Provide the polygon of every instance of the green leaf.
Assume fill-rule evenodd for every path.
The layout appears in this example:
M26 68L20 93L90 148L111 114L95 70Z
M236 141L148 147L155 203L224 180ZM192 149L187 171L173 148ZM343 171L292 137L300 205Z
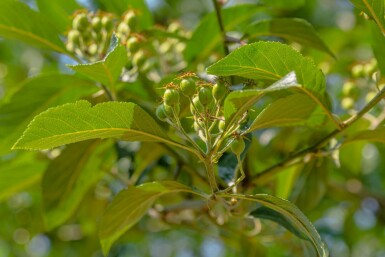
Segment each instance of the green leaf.
M328 47L320 37L319 35L312 25L305 20L297 18L277 18L273 19L259 21L250 25L247 29L244 37L250 39L257 37L264 36L273 36L277 37L282 38L289 41L296 42L305 46L313 47L329 54L334 57L334 55Z
M202 196L191 189L175 181L166 181L164 182L156 182L148 183L135 187L130 187L126 190L121 191L113 200L109 207L107 209L102 219L101 223L99 236L100 236L102 248L105 255L107 255L113 243L140 220L157 199L163 195L169 193L184 192L191 193Z
M129 9L131 8L137 11L137 13L139 17L139 28L142 29L147 29L151 28L153 24L153 20L152 15L147 5L145 0L99 0L98 2L108 11L113 12L119 15L121 15Z
M123 45L119 45L118 39L114 36L112 40L111 47L110 45L111 50L106 56L103 60L92 63L86 64L72 65L68 65L70 68L87 77L111 88L114 86L119 78L123 68L125 66L127 59L127 54L126 49Z
M1 141L0 148L0 155L10 151L12 146L22 134L26 127L36 115L50 107L60 105L68 102L75 101L84 96L94 93L99 89L89 81L68 75L56 74L50 74L29 79L24 82L19 91L12 96L9 102L0 105L0 137Z
M326 192L327 188L328 172L333 170L332 163L329 159L325 158L316 158L305 164L297 181L295 187L293 200L298 207L302 210L306 212L312 210L317 207L320 202L324 196Z
M385 1L383 0L351 0L352 3L359 9L364 12L375 21L378 26L382 32L384 35L385 33L385 19L384 15L385 11Z
M185 51L184 56L187 62L190 62L198 60L202 60L209 56L213 51L215 49L222 44L222 38L220 30L218 24L217 18L215 13L211 13L204 17L201 21L197 28L194 31L191 38L187 43ZM223 22L225 26L225 31L231 31L235 29L239 24L248 20L252 17L256 15L259 7L255 5L240 5L228 8L222 10Z
M225 197L233 197L238 199L242 199L250 201L257 202L270 209L278 213L284 217L287 222L291 224L290 227L295 228L296 232L310 240L317 252L319 257L328 257L328 250L315 228L312 224L307 218L295 205L288 201L280 198L265 194L248 195L230 194L227 195L219 195ZM287 227L288 225L284 223Z
M47 162L36 159L36 154L32 153L24 153L22 155L7 161L0 162L0 201L4 200L13 194L23 190L36 183L39 182L42 176L43 172L47 165Z
M317 106L315 102L311 98L304 94L296 93L283 98L278 99L265 108L263 110L255 119L250 126L248 130L249 132L260 129L264 128L282 126L294 126L303 125L310 122L309 118L311 117L315 110ZM322 118L318 120L322 120Z
M288 4L287 0L263 0L264 3L269 6L277 8L284 9L292 10L297 9L305 4L305 0L290 0L290 4Z
M306 94L321 107L324 111L337 126L341 126L330 112L330 103L326 91L326 86L324 74L317 68L312 60L304 57L298 52L289 46L275 42L258 42L241 47L208 68L207 73L219 76L238 76L250 79L261 80L269 82L276 82L294 70L296 76L291 80L294 80L289 86L294 83L300 85L295 88ZM226 98L258 97L264 90L253 89L254 90L246 90L239 92L233 92ZM246 99L236 99L237 104L233 104L231 110L231 117L236 110L242 106L242 112L237 111L238 114L244 112L253 105L256 101L246 102ZM287 86L273 86L265 90L271 91L275 91L283 89L287 89ZM230 116L229 112L226 108L226 103L228 99L225 100L225 116ZM243 106L242 103L252 103L248 106ZM283 85L288 84L285 80ZM230 101L235 102L235 98Z
M367 141L374 142L385 143L385 129L384 125L373 130L367 130L358 132L353 135L344 142L344 145L350 143L358 141Z
M298 229L288 220L281 213L267 207L263 206L262 206L251 212L250 215L256 218L265 219L270 220L279 224L286 228L289 231L298 237L305 240L311 240L308 236Z
M45 213L45 223L48 229L50 230L65 222L75 212L83 198L84 194L103 176L102 166L108 167L112 162L114 158L113 154L111 154L112 144L107 144L101 145L101 140L88 140L88 141L77 143L69 146L55 159L50 163L45 172L42 181L43 202Z
M385 48L383 47L385 44L385 36L375 24L371 24L372 48L378 64L378 66L381 72L381 74L385 74Z
M52 50L61 53L67 53L64 45L58 37L59 33L54 26L51 26L50 21L45 17L39 13L32 10L26 5L18 1L10 0L0 0L0 35L8 38L20 40L28 44L46 49Z
M37 5L41 13L43 14L51 20L53 24L57 27L59 31L65 31L69 26L71 22L71 15L78 9L80 9L80 5L74 0L54 0L56 1L48 0L36 0Z
M38 150L47 149L63 145L91 139L102 138L115 138L130 141L152 141L168 143L183 148L190 149L169 139L167 135L159 126L152 117L137 105L133 103L115 102L108 102L99 104L92 107L90 102L84 101L79 101L75 103L69 103L55 108L51 108L35 117L26 130L23 135L14 146L15 149L33 149Z

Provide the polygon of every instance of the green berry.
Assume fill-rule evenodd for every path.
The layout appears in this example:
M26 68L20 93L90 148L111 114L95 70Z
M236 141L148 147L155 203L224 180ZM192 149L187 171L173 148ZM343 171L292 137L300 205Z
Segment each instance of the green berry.
M354 104L354 99L350 97L344 97L341 102L341 105L343 109L347 110L353 108Z
M88 52L90 55L94 55L97 54L98 50L98 45L94 43L92 44L88 47Z
M365 75L369 77L373 75L372 74L376 71L377 67L377 65L376 61L371 61L373 62L368 63L363 66L364 72Z
M79 44L81 35L79 31L77 30L70 30L68 34L68 42L69 42L76 45L77 44Z
M102 28L102 23L100 17L93 17L91 21L91 25L94 31L96 32L100 32Z
M146 60L146 59L145 55L143 51L139 51L135 53L132 58L132 62L135 66L140 68L141 67L142 67Z
M171 106L170 106L166 104L164 104L164 109L167 116L168 117L169 117L173 118L174 116L174 112L176 116L177 115L178 115L180 111L180 107L179 105Z
M192 103L190 105L190 110L192 114L195 114L197 110L199 113L203 113L204 111L204 107L200 101L198 96L196 96L192 99Z
M227 86L222 83L217 83L213 86L212 93L212 94L216 102L218 102L223 99L226 95L228 91Z
M84 31L88 28L89 23L87 15L84 13L80 13L82 14L78 14L73 20L72 26L75 30Z
M224 120L220 120L218 124L218 127L219 131L222 131L220 132L224 131L226 125Z
M364 66L362 64L358 64L354 66L353 65L352 72L353 77L357 78L362 77L365 75Z
M101 20L102 27L107 31L110 31L113 27L114 26L113 22L110 17L106 16L104 16Z
M231 144L231 150L234 154L239 156L244 151L245 147L245 143L243 139L241 138L236 138Z
M343 84L342 91L343 96L350 97L354 98L355 99L358 97L360 92L356 84L350 81L348 81Z
M193 79L189 78L190 79L183 79L180 83L180 89L183 94L188 97L194 95L196 91L196 85Z
M127 40L126 45L128 50L132 53L136 52L140 49L140 45L139 41L137 37L131 37Z
M180 100L179 92L175 89L167 89L164 94L163 96L164 102L166 105L173 106L179 105L179 98Z
M136 26L138 22L137 20L137 16L134 11L128 11L124 17L124 19L123 19L125 23L126 24L128 25L130 29L135 30Z
M158 119L162 121L166 121L167 119L167 115L165 110L165 106L162 104L163 105L159 105L156 110L156 115Z
M202 105L206 106L210 104L211 103L213 99L212 92L208 87L203 87L199 90L198 97L199 95L199 99Z
M128 35L130 32L131 31L129 26L126 24L122 22L122 23L119 24L117 28L117 32L121 35Z

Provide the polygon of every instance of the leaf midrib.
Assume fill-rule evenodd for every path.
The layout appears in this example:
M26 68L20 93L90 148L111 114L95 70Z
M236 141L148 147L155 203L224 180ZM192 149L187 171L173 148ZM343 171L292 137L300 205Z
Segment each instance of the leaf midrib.
M0 29L2 29L11 32L15 32L22 35L29 37L43 44L60 53L67 53L63 49L55 44L54 44L49 41L30 32L25 31L15 27L9 26L3 25L5 24L0 24Z
M376 22L379 27L384 35L385 35L385 28L384 28L382 23L381 21L374 11L371 6L368 2L367 0L362 0L365 5L372 15Z

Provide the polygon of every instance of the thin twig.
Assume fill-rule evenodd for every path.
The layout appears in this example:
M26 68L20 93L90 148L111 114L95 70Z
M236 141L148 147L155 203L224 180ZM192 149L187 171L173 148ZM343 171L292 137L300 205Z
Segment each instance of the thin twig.
M222 38L223 49L226 56L227 55L229 54L229 50L227 46L227 40L225 28L221 12L221 4L216 0L212 0L215 10L217 19L221 34Z

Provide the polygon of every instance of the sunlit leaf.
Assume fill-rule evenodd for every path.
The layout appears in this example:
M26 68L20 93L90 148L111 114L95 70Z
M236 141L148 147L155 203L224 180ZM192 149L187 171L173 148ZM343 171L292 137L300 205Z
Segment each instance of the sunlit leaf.
M58 37L59 33L55 28L56 27L50 25L50 20L39 13L32 10L26 5L18 1L8 0L0 0L0 35L8 38L20 40L26 43L39 47L59 52L60 53L66 53L64 45Z
M183 148L183 146L169 139L165 132L160 128L153 118L137 105L133 103L113 102L108 102L99 104L92 107L90 103L86 101L77 101L79 102L66 104L55 108L51 108L35 117L28 127L21 138L17 142L14 147L16 149L47 149L63 145L90 139L103 138L115 138L128 141L152 141L163 142L175 145Z
M68 67L89 78L109 87L113 87L119 78L123 68L125 66L127 59L127 54L126 49L123 45L119 45L118 39L114 36L112 40L111 47L110 45L111 50L103 60L92 63L75 65L68 65Z
M185 192L200 195L191 189L175 181L169 181L165 182L156 182L148 183L135 187L130 187L127 189L122 191L115 197L113 201L107 209L102 219L100 229L100 237L103 251L105 255L107 255L113 243L121 236L139 221L158 198L165 194L180 192Z
M153 23L153 19L150 11L145 0L99 0L99 3L107 10L111 12L116 13L120 15L122 14L131 8L132 9L133 9L137 12L137 16L139 21L139 27L142 29L152 28L151 27Z
M48 108L77 100L82 97L96 92L99 89L89 81L72 76L60 74L52 74L48 75L40 76L28 80L24 82L19 91L15 93L7 103L0 105L0 137L1 141L0 148L0 155L10 151L12 146L22 134L28 124L35 116Z
M288 96L274 101L270 105L265 108L261 112L252 123L247 131L252 131L264 128L282 126L290 126L303 125L310 122L310 117L314 112L317 106L315 102L305 94L300 94L296 93ZM320 119L322 122L322 115Z
M292 42L296 42L305 46L313 47L334 56L334 55L325 43L320 37L317 32L312 25L305 20L297 18L274 18L276 19L262 20L257 22L250 25L247 29L245 33L245 38L252 39L257 37L266 36L273 36L281 38Z
M309 96L312 100L318 104L336 125L340 125L330 112L330 102L326 92L325 79L324 74L317 68L312 60L304 57L298 52L289 46L280 43L272 42L258 42L241 47L208 68L206 72L219 76L238 76L251 79L267 81L271 83L278 81L294 70L295 75L289 75L294 78L289 81L285 78L280 86L271 86L265 90L271 91L286 89L294 84L300 85L295 88ZM253 97L262 97L264 90L253 89L239 92L233 92L226 98L225 104L225 117L231 116L236 112L237 114L245 112L257 99L250 102L245 99L241 99L242 95L249 97L253 95ZM234 100L230 110L226 106L226 102L236 98L240 99L236 99L237 105ZM238 110L242 108L242 112Z
M364 12L375 21L378 26L382 32L384 35L385 33L385 15L384 17L385 9L385 2L382 0L351 0L352 3L359 9Z

